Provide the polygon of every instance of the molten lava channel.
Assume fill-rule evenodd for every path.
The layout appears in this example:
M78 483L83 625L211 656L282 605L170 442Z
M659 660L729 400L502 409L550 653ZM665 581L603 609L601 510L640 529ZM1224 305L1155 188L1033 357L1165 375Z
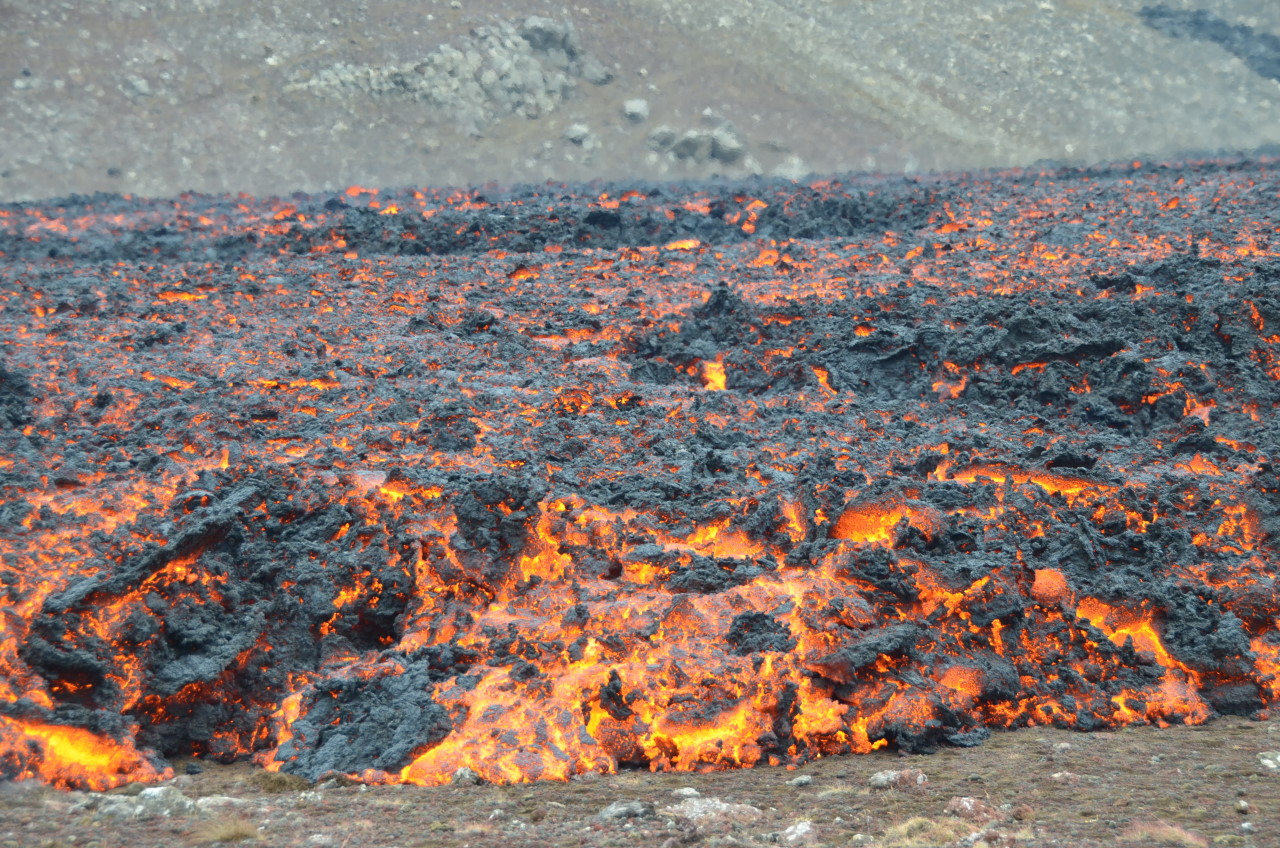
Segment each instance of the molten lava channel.
M1275 593L1280 316L1272 215L1276 164L1265 159L933 177L700 186L547 186L504 191L350 190L339 195L265 200L187 195L164 202L105 196L0 207L0 776L92 789L168 777L170 757L243 758L312 779L335 772L370 782L442 783L463 766L498 784L636 767L689 771L784 763L893 746L909 752L980 743L991 729L1046 725L1084 729L1273 714L1280 668L1280 610Z

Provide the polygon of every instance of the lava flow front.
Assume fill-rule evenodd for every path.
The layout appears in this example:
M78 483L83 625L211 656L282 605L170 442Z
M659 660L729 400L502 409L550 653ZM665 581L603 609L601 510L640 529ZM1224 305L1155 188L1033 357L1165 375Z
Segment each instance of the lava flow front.
M166 777L168 757L244 758L313 779L333 771L371 782L441 783L465 766L494 783L634 767L690 771L786 762L893 746L910 752L980 743L993 728L1199 722L1221 713L1267 717L1280 690L1280 610L1275 591L1280 382L1276 164L1266 159L902 179L859 177L810 183L548 186L500 191L367 191L274 200L186 195L164 202L105 196L0 208L0 776L95 788Z

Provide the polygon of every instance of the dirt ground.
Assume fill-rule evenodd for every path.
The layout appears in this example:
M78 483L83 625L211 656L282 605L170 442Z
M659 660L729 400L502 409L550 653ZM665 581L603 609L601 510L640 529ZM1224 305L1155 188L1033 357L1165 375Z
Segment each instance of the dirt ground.
M229 843L293 846L412 848L431 846L725 846L750 845L871 846L1127 846L1280 845L1280 771L1268 768L1257 755L1280 748L1280 723L1224 718L1201 727L1141 728L1086 734L1048 729L998 733L980 747L909 757L889 752L820 760L795 769L759 768L706 774L633 772L513 786L467 785L436 787L308 784L243 765L198 764L199 774L180 761L173 785L188 799L217 798L196 812L123 819L104 812L100 797L23 783L0 785L0 845L4 848L132 848ZM927 781L908 776L905 788L873 789L871 779L878 771L920 769ZM608 819L599 814L612 803L635 801L638 816ZM732 806L699 819L699 801L689 790Z
M1280 86L1274 34L1280 32L1280 6L1268 0L1173 0L1161 6L1182 14L1204 9L1233 34L1222 43L1158 31L1140 16L1148 0L1046 0L1042 2L911 0L747 0L729 5L650 0L603 0L570 7L551 0L299 0L282 5L229 0L84 0L34 3L0 0L0 202L102 191L164 196L187 190L276 194L367 186L439 185L605 178L682 179L741 173L712 161L678 161L649 149L648 134L660 124L681 132L725 120L735 124L764 173L945 170L1025 165L1044 160L1080 163L1254 148L1280 142ZM324 97L287 88L291 79L342 63L380 67L418 60L444 44L455 44L477 27L534 13L573 22L584 45L615 74L606 86L580 82L571 98L535 120L513 115L470 134L419 102L385 96ZM646 121L627 121L621 107L630 98L646 98L652 112ZM573 123L589 126L599 144L588 150L564 138Z

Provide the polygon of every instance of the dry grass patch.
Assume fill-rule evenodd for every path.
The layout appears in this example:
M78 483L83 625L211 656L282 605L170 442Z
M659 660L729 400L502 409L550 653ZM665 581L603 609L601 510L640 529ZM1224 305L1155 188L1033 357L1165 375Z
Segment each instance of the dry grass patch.
M1209 842L1199 835L1183 828L1160 820L1154 821L1136 822L1129 825L1117 837L1119 841L1139 843L1146 845L1162 845L1185 846L1189 848L1207 848Z
M260 836L257 827L250 821L242 817L222 817L206 823L197 828L191 835L192 844L205 845L259 840Z
M275 794L306 790L312 786L311 782L299 776L282 772L259 772L252 777L250 783L257 789L265 793L271 793Z
M857 794L867 794L859 787L848 784L821 789L816 794L817 799L825 799L839 796Z
M883 841L878 843L886 848L929 848L950 843L963 838L975 832L974 828L957 819L935 820L922 817L913 817L886 830Z

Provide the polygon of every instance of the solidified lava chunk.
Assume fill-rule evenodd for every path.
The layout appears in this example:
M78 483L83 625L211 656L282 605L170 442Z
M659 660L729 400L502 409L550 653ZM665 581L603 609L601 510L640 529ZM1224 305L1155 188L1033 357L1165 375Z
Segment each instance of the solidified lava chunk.
M313 779L334 771L371 782L442 783L463 766L494 783L560 778L629 766L683 771L798 762L820 755L979 744L993 729L1045 725L1091 730L1135 723L1200 722L1222 713L1267 717L1275 710L1280 659L1275 586L1280 318L1271 200L1279 186L1271 160L1228 160L898 179L866 176L812 182L373 191L259 200L191 195L159 202L104 195L0 207L0 776L95 789L165 777L168 757L243 758Z

